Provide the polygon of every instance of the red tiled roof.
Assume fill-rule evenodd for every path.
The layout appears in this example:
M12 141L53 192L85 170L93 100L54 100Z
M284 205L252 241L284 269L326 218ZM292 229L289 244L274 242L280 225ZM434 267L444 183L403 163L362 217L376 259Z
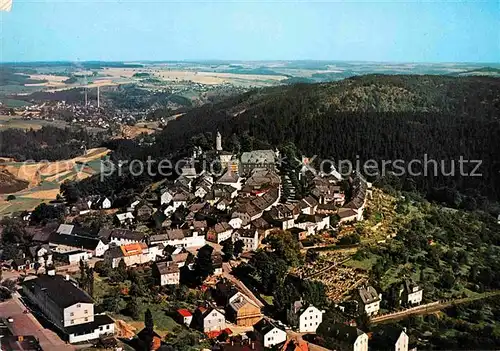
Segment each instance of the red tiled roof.
M176 311L180 314L180 315L184 317L188 317L192 316L191 312L186 309L180 309Z
M213 339L216 338L224 332L228 335L230 336L233 333L231 329L227 328L226 329L218 331L210 331L205 333L209 339Z

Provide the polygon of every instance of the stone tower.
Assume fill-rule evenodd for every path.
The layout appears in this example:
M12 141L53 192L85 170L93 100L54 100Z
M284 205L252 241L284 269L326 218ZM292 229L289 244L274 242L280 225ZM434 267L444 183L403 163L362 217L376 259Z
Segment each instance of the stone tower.
M219 131L217 131L216 138L216 150L218 151L222 151L222 139L221 135Z

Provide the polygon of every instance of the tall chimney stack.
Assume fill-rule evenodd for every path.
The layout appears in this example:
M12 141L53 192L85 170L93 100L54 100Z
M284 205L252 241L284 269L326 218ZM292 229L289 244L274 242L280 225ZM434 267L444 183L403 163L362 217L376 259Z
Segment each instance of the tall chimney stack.
M97 88L97 107L100 108L100 90L98 85Z

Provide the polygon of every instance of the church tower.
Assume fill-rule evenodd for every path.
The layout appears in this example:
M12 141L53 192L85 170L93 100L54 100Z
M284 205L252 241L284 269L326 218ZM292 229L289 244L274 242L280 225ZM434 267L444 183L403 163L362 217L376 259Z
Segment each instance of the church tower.
M216 136L216 150L218 151L222 151L222 137L218 130Z

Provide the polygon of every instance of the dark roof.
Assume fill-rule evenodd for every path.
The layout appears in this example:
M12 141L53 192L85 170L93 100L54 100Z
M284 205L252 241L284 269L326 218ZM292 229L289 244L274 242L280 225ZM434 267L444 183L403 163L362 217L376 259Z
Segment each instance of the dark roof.
M238 236L248 238L254 238L255 236L255 229L243 229L241 228L237 230L236 233Z
M376 327L373 331L372 336L370 342L370 346L375 350L386 350L394 346L401 335L404 332L402 328L398 328L394 326L387 326L381 325L383 326Z
M100 315L94 315L94 321L92 322L76 325L64 328L67 334L72 334L79 333L79 334L92 332L98 328L103 325L113 324L115 321L108 316L104 314Z
M88 250L95 250L95 249L99 243L100 239L96 238L80 236L72 235L68 235L53 233L51 236L49 241L51 244L64 245L77 248L82 248Z
M328 334L339 342L343 343L347 343L350 345L352 345L360 335L364 334L364 332L355 327L339 323L336 323L329 327L330 333Z
M145 234L140 232L130 230L126 229L113 229L110 234L110 238L126 239L129 240L143 241L145 237Z
M368 304L373 303L377 301L380 301L380 298L375 289L371 286L363 286L358 288L358 293L361 299L364 304Z
M254 330L264 335L270 331L275 328L283 330L271 322L265 319L261 319L258 323L254 325Z
M78 303L93 303L92 298L83 291L77 287L70 281L59 275L52 276L46 275L42 275L37 278L23 282L22 285L37 294L41 294L42 290L48 297L51 300L61 308L65 308Z
M178 265L172 262L159 262L155 263L157 269L161 276L162 275L175 273L179 273L179 269Z

